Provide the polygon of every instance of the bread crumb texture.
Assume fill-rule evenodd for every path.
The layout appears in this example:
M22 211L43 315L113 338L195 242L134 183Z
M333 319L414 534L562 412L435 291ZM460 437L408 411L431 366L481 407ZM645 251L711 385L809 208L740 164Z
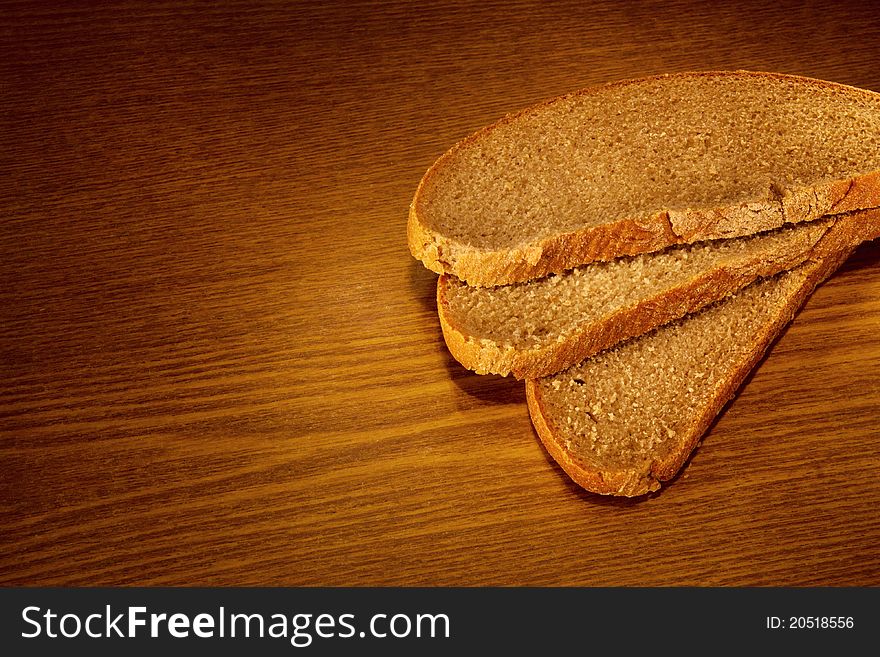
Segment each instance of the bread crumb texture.
M555 441L581 469L601 473L636 473L648 479L652 464L684 449L696 442L699 421L721 395L725 400L731 393L731 378L754 351L756 343L804 282L807 275L803 266L769 279L762 280L701 312L659 328L643 336L625 342L557 375L537 380L535 384L543 404L545 420L552 429Z
M444 318L469 340L491 342L503 348L511 347L520 350L548 347L608 320L622 310L636 307L671 291L685 287L701 277L723 269L734 271L748 267L767 266L776 259L786 261L801 254L805 257L828 229L829 221L788 226L762 235L700 243L671 248L664 251L587 265L529 282L493 287L472 287L449 275L443 282Z
M424 179L417 205L419 219L427 229L457 243L482 250L501 250L528 244L556 235L626 218L638 220L654 216L660 211L726 207L779 198L786 190L817 186L880 170L880 94L804 78L739 72L674 75L594 88L563 97L507 118L459 144L440 160Z

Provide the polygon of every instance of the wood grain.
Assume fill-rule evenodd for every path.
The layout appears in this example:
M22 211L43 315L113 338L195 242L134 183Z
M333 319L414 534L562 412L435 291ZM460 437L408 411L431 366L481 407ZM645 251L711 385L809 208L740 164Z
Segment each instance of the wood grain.
M545 454L530 425L521 382L465 372L447 355L432 301L436 278L410 257L404 240L407 207L423 171L452 143L506 112L590 84L669 71L740 67L804 74L880 91L880 17L870 3L705 3L680 0L666 3L177 3L2 3L0 10L0 361L4 380L0 402L0 585L880 585L880 484L877 479L880 397L880 244L865 245L812 299L712 429L681 476L658 495L633 502L583 493Z

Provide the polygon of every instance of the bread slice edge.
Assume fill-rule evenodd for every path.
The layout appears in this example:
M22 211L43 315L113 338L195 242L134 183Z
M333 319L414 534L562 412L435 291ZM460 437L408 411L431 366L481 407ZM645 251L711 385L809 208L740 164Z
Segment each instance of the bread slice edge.
M457 324L446 297L448 278L442 274L437 283L437 309L443 335L449 351L463 366L480 374L513 375L517 379L537 378L552 375L620 342L643 334L659 326L689 314L720 300L759 279L771 276L840 248L842 243L856 245L872 235L871 225L880 225L880 209L871 209L828 218L830 222L823 235L807 250L783 254L769 261L754 259L707 270L683 284L624 308L555 342L529 348L521 348L468 334Z
M674 478L686 462L709 427L728 401L733 398L749 373L761 359L773 342L790 322L816 288L841 266L858 245L852 233L845 229L830 232L826 253L802 265L808 272L803 283L759 333L751 337L753 344L746 356L729 372L723 385L719 386L696 420L689 428L677 448L663 458L647 459L640 469L605 471L589 468L565 447L553 417L547 411L536 379L526 380L526 395L528 408L535 430L548 452L572 480L588 491L608 495L635 497L659 490L661 483ZM872 231L857 233L866 240L880 236L880 223L875 220Z
M661 75L594 86L557 97L508 115L460 141L435 161L421 179L409 208L407 227L408 244L412 255L432 271L451 274L474 286L492 286L527 281L591 262L656 251L677 244L747 235L773 229L786 224L814 220L826 215L880 207L880 171L869 171L854 177L806 186L769 190L772 198L729 206L680 210L661 210L646 218L622 218L609 223L555 235L513 248L494 250L472 246L450 238L430 228L423 219L423 190L439 168L445 166L455 153L500 126L572 96L594 93L615 87L670 77L729 75L797 80L805 84L827 88L837 93L876 94L869 90L808 77L742 70L736 71L703 71Z

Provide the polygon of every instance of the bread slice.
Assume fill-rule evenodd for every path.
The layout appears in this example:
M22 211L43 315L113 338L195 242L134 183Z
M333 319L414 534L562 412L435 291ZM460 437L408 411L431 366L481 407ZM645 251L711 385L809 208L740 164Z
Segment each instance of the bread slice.
M588 88L510 115L460 142L436 161L421 180L410 208L407 237L412 254L435 272L452 274L472 285L489 286L534 279L589 262L654 251L676 244L748 235L827 215L880 206L880 94L834 83L787 75L738 71L671 74Z
M786 226L768 234L678 246L659 252L588 265L526 283L494 287L473 287L448 274L438 279L437 306L441 325L448 349L460 363L478 373L511 374L518 378L536 378L551 375L615 344L697 310L757 280L791 268L810 258L836 219ZM855 221L859 218L847 215L842 221Z
M526 381L528 408L538 434L551 455L572 478L585 489L602 494L637 496L653 491L679 471L708 427L767 349L819 283L836 270L855 247L843 226L835 226L827 235L841 247L775 277L765 279L696 314L674 322L619 345L554 376Z

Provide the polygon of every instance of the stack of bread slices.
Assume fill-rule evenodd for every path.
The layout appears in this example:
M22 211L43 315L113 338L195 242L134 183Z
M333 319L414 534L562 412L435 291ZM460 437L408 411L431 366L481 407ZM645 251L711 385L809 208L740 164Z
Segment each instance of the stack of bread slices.
M737 71L672 74L588 88L510 115L455 145L426 172L409 209L408 240L413 255L438 274L437 307L444 336L451 354L468 369L524 379L532 422L549 453L578 484L595 493L630 496L645 495L676 475L718 413L818 284L832 274L861 242L880 236L880 93L813 79L779 74Z

